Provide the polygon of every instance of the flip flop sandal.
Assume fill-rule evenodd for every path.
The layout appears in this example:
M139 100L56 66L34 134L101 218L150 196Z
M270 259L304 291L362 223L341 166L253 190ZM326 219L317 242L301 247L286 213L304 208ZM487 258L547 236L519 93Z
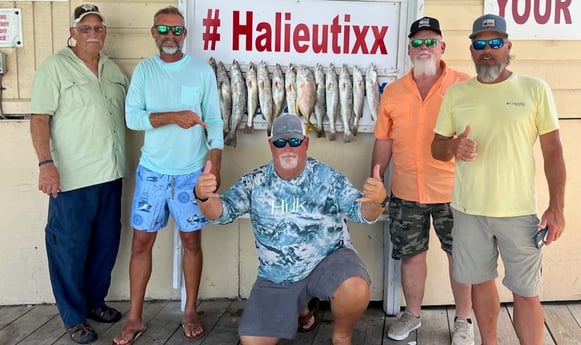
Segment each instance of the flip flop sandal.
M305 315L299 316L298 323L298 327L297 332L302 333L310 332L317 328L320 320L319 317L319 298L312 298L308 304L308 308L309 312ZM312 319L314 319L312 324L308 327L304 326Z
M133 335L132 336L128 341L127 343L120 343L115 341L113 338L112 345L130 345L134 343L147 329L147 326L144 326L144 328L140 330L136 331L131 334L131 333L132 332L127 332L124 334L129 334ZM121 339L124 339L123 332L121 334Z
M200 321L193 323L186 323L183 319L181 324L182 326L183 336L186 341L193 341L202 338L205 334L205 330L201 322ZM196 335L192 335L190 336L186 334L186 329L190 330L190 334L193 334L193 331L198 328L202 328L202 332Z

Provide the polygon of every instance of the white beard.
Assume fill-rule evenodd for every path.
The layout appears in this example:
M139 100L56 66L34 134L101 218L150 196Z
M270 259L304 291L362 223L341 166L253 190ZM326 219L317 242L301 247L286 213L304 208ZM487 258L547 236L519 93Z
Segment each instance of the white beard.
M435 76L437 73L437 65L435 61L433 55L428 59L422 59L416 58L413 62L414 66L413 71L414 78L423 77L423 76L428 77Z
M169 55L173 55L177 53L179 48L177 47L172 47L162 46L161 48L164 54Z
M281 168L286 170L290 170L294 169L298 167L298 156L294 154L283 154L278 157L279 164Z
M482 82L487 83L491 83L497 80L505 66L502 64L496 64L492 66L487 66L476 64L476 68L478 77Z

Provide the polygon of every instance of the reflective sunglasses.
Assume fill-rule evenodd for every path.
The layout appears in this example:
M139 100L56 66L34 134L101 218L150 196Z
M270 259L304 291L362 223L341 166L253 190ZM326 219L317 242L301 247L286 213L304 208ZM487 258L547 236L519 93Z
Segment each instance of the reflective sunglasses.
M422 44L425 44L427 48L428 47L436 47L439 41L438 39L433 38L429 38L427 39L414 39L410 41L411 46L415 48L418 48L422 46Z
M75 29L80 32L84 34L89 33L92 31L93 31L96 33L100 33L105 31L106 27L105 25L97 25L93 26L87 25L83 25L79 26L76 26Z
M487 44L493 49L498 49L503 47L505 42L503 38L493 38L495 39L485 40L474 40L472 43L472 47L476 50L483 50L485 49Z
M300 146L304 140L304 139L297 138L293 138L287 139L279 138L279 139L272 141L273 145L277 148L283 148L286 146L287 142L291 148L295 148Z
M176 36L180 36L184 34L185 28L184 26L176 26L160 25L156 25L155 28L157 32L161 35L167 35L170 31Z

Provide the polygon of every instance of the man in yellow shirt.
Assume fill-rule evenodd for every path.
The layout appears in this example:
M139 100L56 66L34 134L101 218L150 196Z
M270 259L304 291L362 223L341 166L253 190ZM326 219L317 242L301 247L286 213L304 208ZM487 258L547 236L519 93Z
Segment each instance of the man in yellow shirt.
M514 309L513 325L521 345L542 345L544 335L544 319L540 298L542 253L540 247L545 240L548 245L558 239L565 229L564 200L566 171L559 131L559 119L550 86L542 80L508 70L512 43L508 37L505 19L496 15L488 14L476 19L473 24L470 52L477 71L477 77L455 85L449 89L443 101L435 129L432 153L437 160L456 160L455 180L451 204L455 220L454 237L454 274L458 281L473 284L473 304L483 345L498 345L497 323L500 307L495 279L498 275L497 266L499 252L504 265L505 275L502 283L513 293ZM537 213L534 148L537 138L540 142L550 199L548 206L539 219ZM547 236L536 241L536 233L548 226Z
M440 59L446 48L437 18L425 17L414 22L410 27L408 54L414 67L407 75L387 86L382 95L375 131L376 140L373 151L372 166L379 164L382 177L393 157L393 171L391 175L391 197L389 202L390 232L393 246L392 257L402 261L402 286L407 308L400 318L389 328L388 336L396 341L406 339L412 331L421 326L420 312L424 294L427 271L427 253L431 220L448 259L451 285L456 304L456 315L452 345L473 345L473 330L471 318L470 286L457 283L452 277L452 228L453 220L450 204L454 174L454 161L438 161L431 157L430 147L438 112L446 89L451 85L469 78L466 74L451 69Z

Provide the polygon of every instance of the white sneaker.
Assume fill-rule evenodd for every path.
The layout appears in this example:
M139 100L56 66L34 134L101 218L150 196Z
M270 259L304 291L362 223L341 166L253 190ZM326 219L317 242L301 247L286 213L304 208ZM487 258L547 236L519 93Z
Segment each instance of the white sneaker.
M400 318L393 323L390 327L388 331L388 337L394 340L403 340L407 338L412 331L418 329L421 325L421 317L416 317L412 314L406 311L404 311Z
M474 345L474 332L473 325L466 320L468 319L457 317L454 323L454 332L451 345Z

